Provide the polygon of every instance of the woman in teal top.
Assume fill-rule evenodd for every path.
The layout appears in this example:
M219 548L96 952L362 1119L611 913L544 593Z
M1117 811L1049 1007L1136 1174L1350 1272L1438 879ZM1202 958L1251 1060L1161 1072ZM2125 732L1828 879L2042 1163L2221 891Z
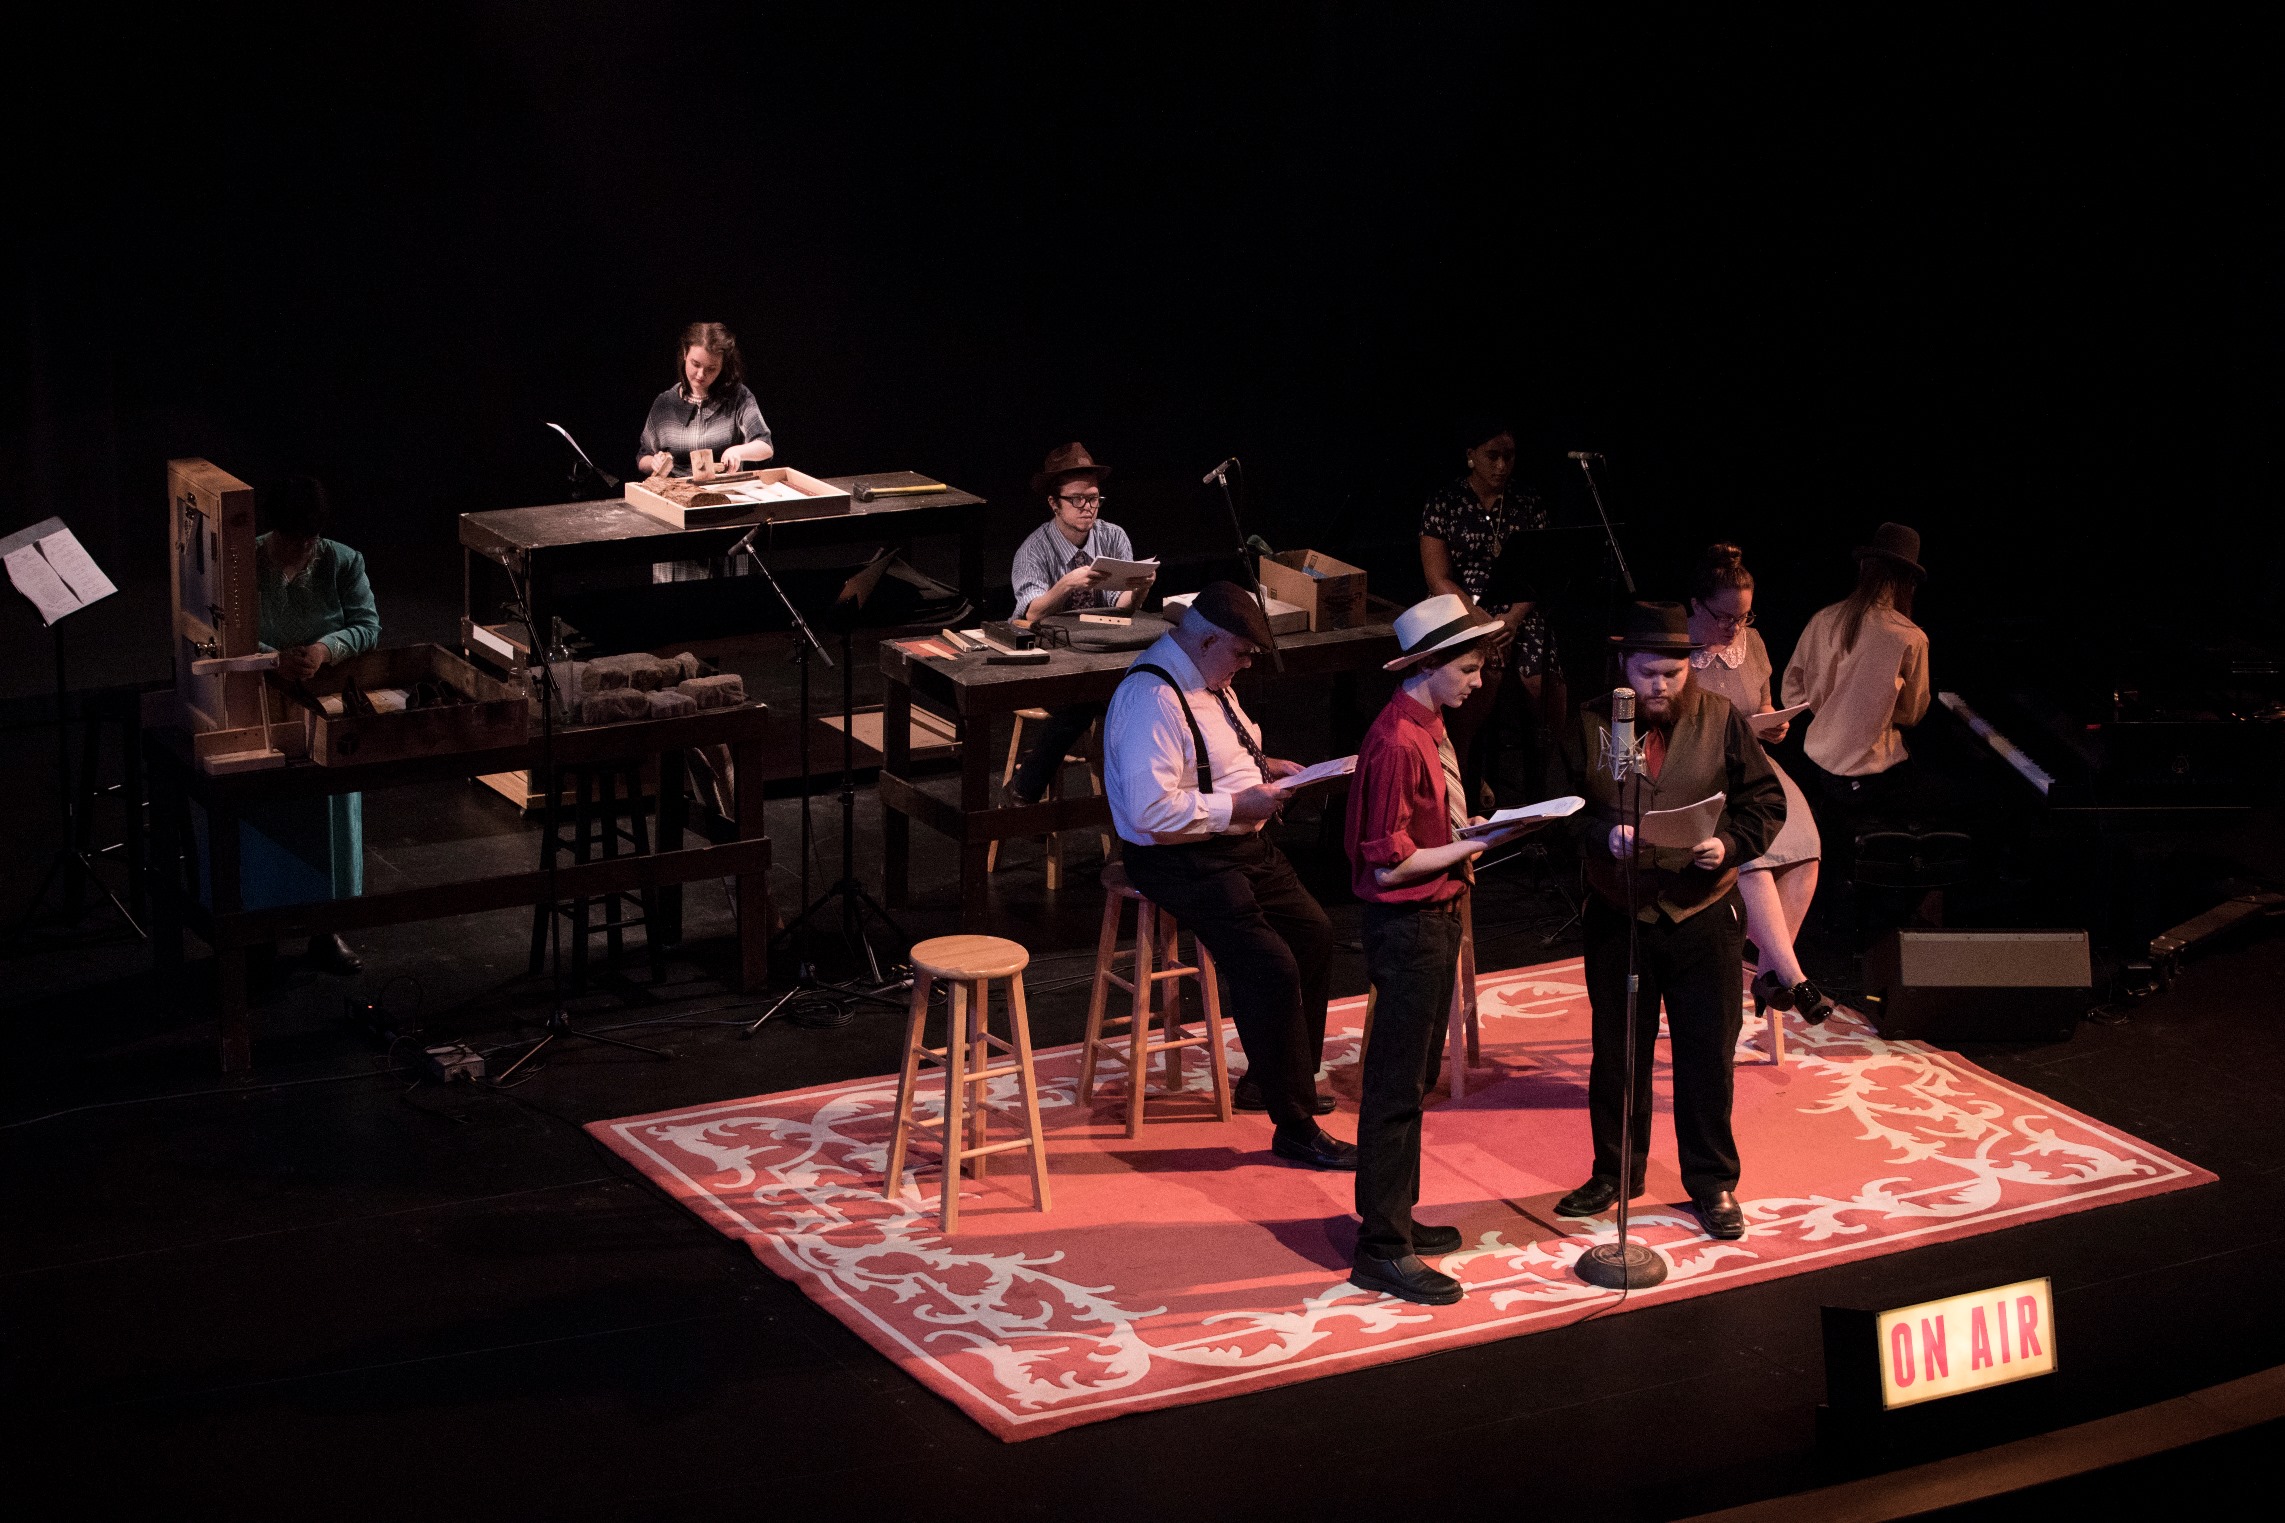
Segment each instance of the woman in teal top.
M280 652L279 676L288 682L305 681L326 666L375 648L380 638L380 623L361 553L324 536L330 509L323 485L309 477L284 479L261 493L257 505L270 530L257 540L256 571L262 646ZM242 839L243 902L250 908L356 896L362 892L362 814L360 793L267 805L247 811ZM338 935L311 938L310 960L328 971L353 974L362 964Z

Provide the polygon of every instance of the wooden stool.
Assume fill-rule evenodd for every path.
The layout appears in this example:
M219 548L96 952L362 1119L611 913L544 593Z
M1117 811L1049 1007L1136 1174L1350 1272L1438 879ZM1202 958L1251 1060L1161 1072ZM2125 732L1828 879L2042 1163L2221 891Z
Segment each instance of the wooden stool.
M1046 709L1031 707L1015 711L1010 743L1000 781L1003 790L1011 786L1020 764L1024 730L1027 723L1043 724L1050 718ZM1091 757L1067 754L1049 782L1046 798L1061 799L1064 769L1073 764L1084 763L1088 768L1091 791L1099 797L1103 792L1101 761ZM1060 888L1062 873L1062 845L1060 833L1049 833L1045 839L1045 883L1050 892ZM1001 841L996 839L988 846L986 872L995 872ZM1102 832L1103 850L1107 859L1113 851L1113 836ZM1089 733L1092 738L1100 728L1099 719Z
M1449 1077L1449 1093L1453 1100L1463 1099L1467 1091L1468 1065L1479 1061L1479 1022L1476 984L1477 976L1472 916L1472 888L1460 896L1461 940L1454 991L1448 1017L1447 1048L1444 1067ZM1368 991L1365 1022L1359 1048L1360 1067L1369 1044L1378 991L1376 987Z
M1149 1056L1164 1052L1166 1091L1177 1094L1185 1087L1181 1050L1202 1045L1207 1051L1219 1118L1226 1123L1233 1115L1215 965L1204 943L1193 936L1197 962L1186 966L1179 961L1179 928L1175 919L1130 885L1120 863L1109 863L1100 874L1105 898L1078 1093L1083 1104L1091 1103L1098 1056L1106 1050L1125 1060L1129 1074L1127 1137L1138 1137L1142 1125ZM1196 977L1206 1017L1203 1035L1188 1035L1182 1023L1180 978ZM1131 978L1122 978L1113 970L1126 902L1138 906ZM1124 1015L1106 1014L1108 990L1113 984L1130 994L1130 1012ZM1163 985L1156 1027L1152 1020L1153 993ZM1105 1023L1126 1024L1125 1032L1105 1037Z
M991 936L955 935L924 940L912 947L913 990L904 1060L899 1081L895 1127L883 1192L892 1199L900 1189L910 1131L913 1127L941 1128L943 1155L940 1222L947 1233L957 1229L960 1174L964 1164L974 1179L984 1179L988 1155L1021 1148L1030 1150L1035 1210L1049 1211L1050 1196L1022 974L1029 954L1019 943ZM986 1124L990 1108L983 1085L1011 1074L1017 1078L1023 1109L1023 1137L987 1143ZM945 1070L945 1102L940 1119L916 1118L911 1114L922 1061L937 1063ZM948 984L948 1015L945 1047L926 1047L924 1033L933 984ZM988 1027L989 990L992 980L1006 980L1010 1041L990 1035ZM1013 1058L1013 1062L990 1066L992 1048Z
M544 872L552 859L567 855L580 864L590 861L599 845L601 857L616 858L624 845L635 855L651 854L642 762L635 758L598 763L559 766L543 828L540 865ZM549 915L559 915L568 920L573 987L585 985L591 938L603 935L614 966L624 954L623 931L638 926L645 928L645 946L654 983L665 977L656 891L646 888L534 907L530 943L529 970L535 976L547 966ZM567 788L573 801L568 820L559 804Z

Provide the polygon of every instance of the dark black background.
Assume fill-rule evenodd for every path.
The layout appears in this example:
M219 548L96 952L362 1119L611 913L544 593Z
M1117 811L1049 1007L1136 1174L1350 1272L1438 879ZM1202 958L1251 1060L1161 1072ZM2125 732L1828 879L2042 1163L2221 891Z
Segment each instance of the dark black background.
M1391 592L1417 585L1409 545L1419 499L1461 465L1455 419L1471 404L1513 409L1530 481L1572 522L1588 511L1565 448L1598 448L1646 590L1670 594L1707 538L1736 536L1761 574L1772 642L1847 584L1846 549L1887 516L1926 532L1924 623L1960 652L1998 610L2100 637L2121 610L2168 610L2261 636L2281 571L2275 499L2276 50L2258 24L2163 10L1937 14L1918 7L1763 9L1341 4L1078 8L484 4L223 20L48 14L25 31L24 65L51 60L17 134L25 265L10 309L0 526L62 512L132 589L158 585L163 460L198 453L249 479L307 469L335 487L340 536L373 555L383 604L449 569L456 513L561 498L560 420L621 473L683 321L719 317L739 332L783 461L819 473L920 468L995 500L994 573L1034 515L1022 483L1046 447L1075 436L1119 467L1113 511L1146 551L1184 552L1206 523L1197 474L1228 453L1247 461L1255 528L1364 560ZM162 617L88 626L163 654Z

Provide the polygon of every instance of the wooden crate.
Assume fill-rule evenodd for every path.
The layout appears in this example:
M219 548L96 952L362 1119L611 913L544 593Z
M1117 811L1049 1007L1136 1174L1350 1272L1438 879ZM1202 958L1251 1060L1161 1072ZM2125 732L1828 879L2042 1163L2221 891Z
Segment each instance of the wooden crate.
M852 502L849 492L789 467L767 467L749 472L739 472L702 482L685 478L627 482L624 496L628 504L678 529L745 525L850 513ZM730 500L740 487L789 486L803 495L800 499L749 503Z
M363 763L520 745L527 737L532 702L526 693L485 673L454 652L435 645L423 644L371 651L321 670L308 685L319 698L340 693L344 678L353 675L363 690L409 688L432 677L473 700L469 702L376 714L342 715L302 714L311 759L320 764Z

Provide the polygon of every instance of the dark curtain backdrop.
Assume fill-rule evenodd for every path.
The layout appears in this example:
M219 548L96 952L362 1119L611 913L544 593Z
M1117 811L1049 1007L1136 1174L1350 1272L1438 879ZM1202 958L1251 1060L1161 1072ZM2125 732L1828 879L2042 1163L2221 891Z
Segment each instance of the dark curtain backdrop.
M1210 522L1196 476L1226 454L1245 459L1258 530L1365 560L1391 591L1417 585L1410 542L1420 497L1461 465L1456 418L1485 404L1513 411L1530 481L1572 522L1587 511L1565 448L1598 448L1646 590L1673 595L1696 548L1717 535L1744 543L1776 635L1845 588L1847 548L1884 516L1919 525L1932 569L1923 620L1960 651L1999 613L2049 618L2059 643L2114 627L2114 610L2174 609L2266 636L2281 572L2276 506L2277 48L2259 23L2162 9L1699 8L1327 4L1083 7L482 3L136 21L59 7L18 25L24 88L13 145L21 263L11 304L0 529L62 512L139 596L92 634L162 651L163 460L199 453L250 479L311 470L334 486L343 536L392 566L448 568L456 513L561 498L560 421L623 474L649 397L673 378L672 331L695 317L733 325L786 462L819 473L915 467L993 497L1008 549L1036 517L1022 484L1046 447L1075 436L1118 466L1113 512L1148 550L1195 551ZM37 628L10 608L10 644Z

